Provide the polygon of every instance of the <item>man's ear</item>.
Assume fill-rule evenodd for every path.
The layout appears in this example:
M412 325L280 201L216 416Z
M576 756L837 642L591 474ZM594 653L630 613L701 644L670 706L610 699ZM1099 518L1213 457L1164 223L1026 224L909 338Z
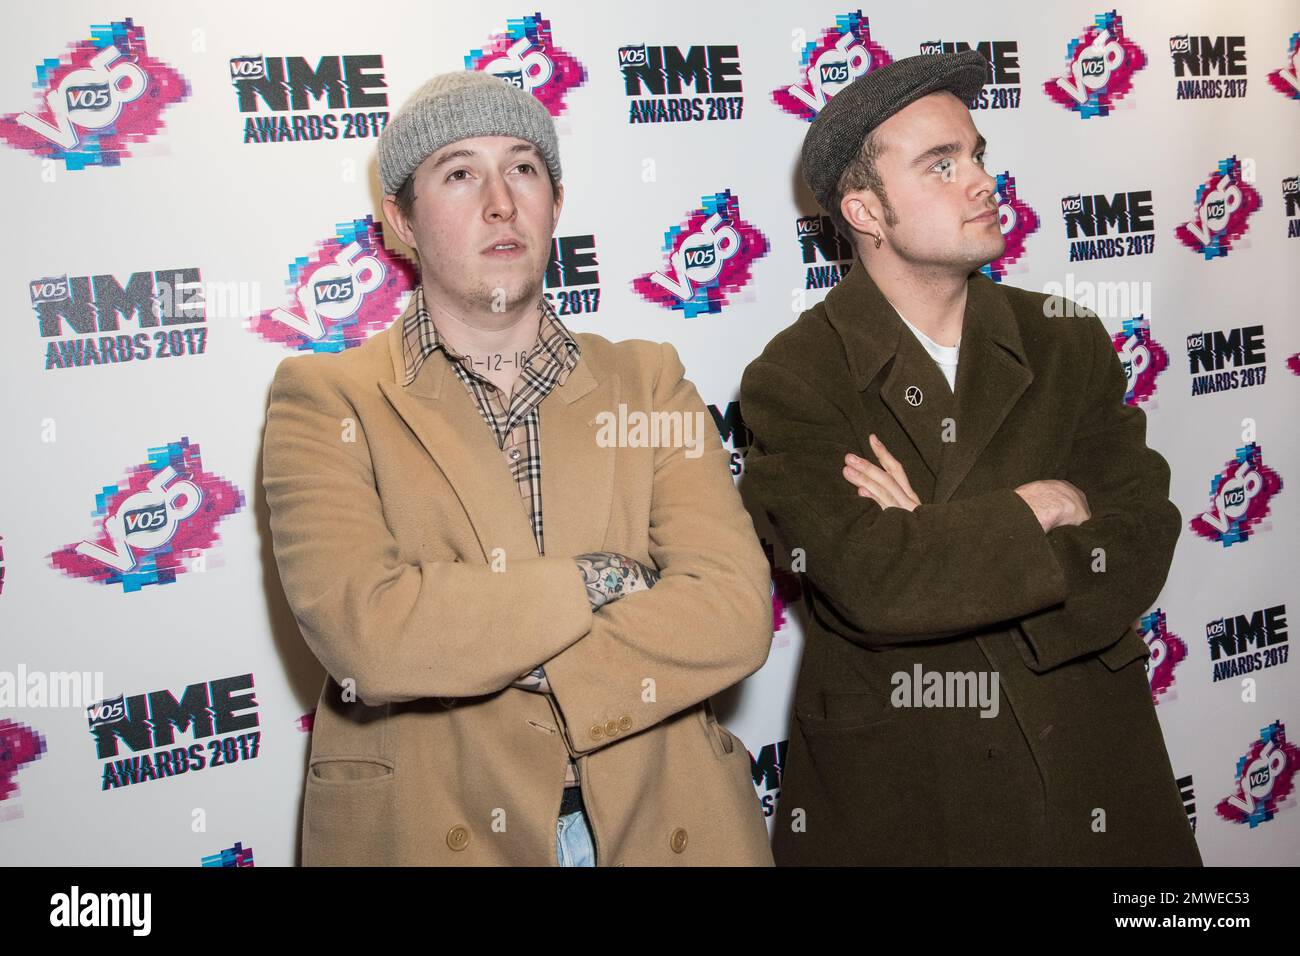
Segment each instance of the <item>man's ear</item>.
M556 182L554 188L554 206L553 221L558 222L563 204L564 196L564 187L562 182Z
M385 219L405 244L411 248L415 248L414 236L408 220L397 203L394 195L390 194L383 198L383 208Z
M882 234L881 224L883 209L874 193L870 190L854 190L846 193L841 200L840 211L846 223L856 232L872 236Z

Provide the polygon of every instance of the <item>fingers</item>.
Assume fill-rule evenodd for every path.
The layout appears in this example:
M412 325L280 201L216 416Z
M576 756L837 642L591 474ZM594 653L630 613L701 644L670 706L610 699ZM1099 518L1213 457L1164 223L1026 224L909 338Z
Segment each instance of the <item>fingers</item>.
M903 491L912 502L919 505L920 501L911 487L901 463L891 454L875 434L870 434L869 439L881 462L886 471L892 476Z
M919 498L912 489L902 466L873 434L870 438L873 448L884 467L850 454L845 456L846 466L843 470L844 477L859 488L859 493L872 498L884 507L901 507L911 511L920 504Z
M870 462L851 456L846 456L847 465L843 470L844 477L859 488L859 494L871 497L884 507L905 507L911 503L889 474Z

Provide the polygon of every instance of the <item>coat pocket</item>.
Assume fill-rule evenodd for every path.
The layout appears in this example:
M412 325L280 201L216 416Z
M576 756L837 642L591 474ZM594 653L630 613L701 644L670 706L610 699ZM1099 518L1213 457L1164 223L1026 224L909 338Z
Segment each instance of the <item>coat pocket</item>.
M812 735L854 731L873 727L888 722L894 715L895 711L887 695L868 691L822 691L822 712L796 702L795 715L804 731Z
M309 781L326 785L334 785L342 783L369 782L391 780L395 774L394 764L391 760L369 756L331 756L315 758L309 764L308 777Z
M303 816L302 862L304 866L395 865L403 845L396 832L396 793L395 770L392 761L371 757L325 757L313 760L309 766L306 783Z

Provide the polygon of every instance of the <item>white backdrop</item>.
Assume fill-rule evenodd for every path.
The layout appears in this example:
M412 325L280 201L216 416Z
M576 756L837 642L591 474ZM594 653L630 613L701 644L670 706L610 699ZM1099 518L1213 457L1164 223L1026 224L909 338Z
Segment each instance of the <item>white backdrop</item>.
M258 476L267 387L277 363L295 351L351 348L399 315L411 285L399 245L365 221L380 214L373 134L427 76L471 63L529 84L557 118L566 192L553 294L571 330L674 342L706 403L733 422L740 373L770 338L826 293L837 257L813 252L820 221L795 166L811 101L834 92L846 75L943 44L984 45L996 68L975 122L989 142L988 169L1004 175L1005 283L1065 294L1099 311L1137 372L1132 396L1149 414L1149 440L1172 465L1171 496L1186 522L1167 585L1144 628L1160 661L1152 673L1158 713L1207 863L1288 864L1300 857L1300 817L1292 791L1298 666L1286 660L1286 612L1296 606L1299 330L1291 314L1300 289L1300 99L1294 63L1300 12L1294 4L1143 3L1110 10L1082 2L898 5L852 8L821 2L502 5L135 2L127 8L95 1L47 5L0 39L0 174L9 239L0 272L6 407L0 440L0 858L15 863L289 864L295 861L310 717L322 679L279 592ZM788 556L759 521L773 555L778 624L767 666L714 703L755 759L756 791L770 809L776 798L803 611ZM725 192L717 210L744 240L689 308L646 276L668 273L665 236L680 246ZM1189 337L1204 333L1229 386L1204 393L1188 359ZM701 66L680 95L654 93L662 63ZM149 732L173 697L194 722ZM743 488L744 429L726 434ZM321 79L320 97L303 88L304 69ZM1066 87L1092 93L1079 110Z

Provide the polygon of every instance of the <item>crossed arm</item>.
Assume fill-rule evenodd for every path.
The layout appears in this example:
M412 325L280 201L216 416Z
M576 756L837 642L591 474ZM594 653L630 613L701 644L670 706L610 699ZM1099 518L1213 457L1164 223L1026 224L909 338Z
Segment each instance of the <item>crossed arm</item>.
M860 440L845 414L802 378L784 367L760 360L747 368L741 391L742 410L756 438L746 465L747 477L789 546L805 548L808 577L830 608L830 625L851 640L872 647L959 637L983 626L1012 622L1018 628L1018 645L1029 667L1040 672L1111 646L1157 596L1165 578L1181 518L1167 498L1169 471L1163 458L1145 445L1145 413L1124 405L1125 375L1100 321L1090 315L1086 321L1091 368L1084 416L1075 429L1068 465L1061 476L940 504L920 503L897 460L871 435L868 443L879 464L858 456ZM1105 571L1095 571L1097 554L1105 555Z
M506 571L460 560L418 561L406 556L388 526L376 488L369 445L362 430L344 442L339 423L358 414L344 387L325 362L306 357L283 360L273 380L263 448L263 475L275 555L285 593L308 645L336 681L352 680L358 698L368 706L427 697L460 698L498 693L538 668L564 717L563 732L573 754L588 751L647 728L733 684L762 666L771 642L770 568L731 479L729 457L719 440L692 459L683 447L655 448L648 534L651 566L611 552L513 559ZM654 409L710 419L673 346L641 343L660 359L653 386ZM616 737L590 735L590 727L626 717ZM506 640L484 640L483 635L508 635Z
M627 594L650 589L659 579L659 572L630 557L614 552L592 552L577 556L574 560L582 574L589 602L593 612ZM534 692L550 693L551 689L545 674L544 665L539 665L513 681L511 686Z

